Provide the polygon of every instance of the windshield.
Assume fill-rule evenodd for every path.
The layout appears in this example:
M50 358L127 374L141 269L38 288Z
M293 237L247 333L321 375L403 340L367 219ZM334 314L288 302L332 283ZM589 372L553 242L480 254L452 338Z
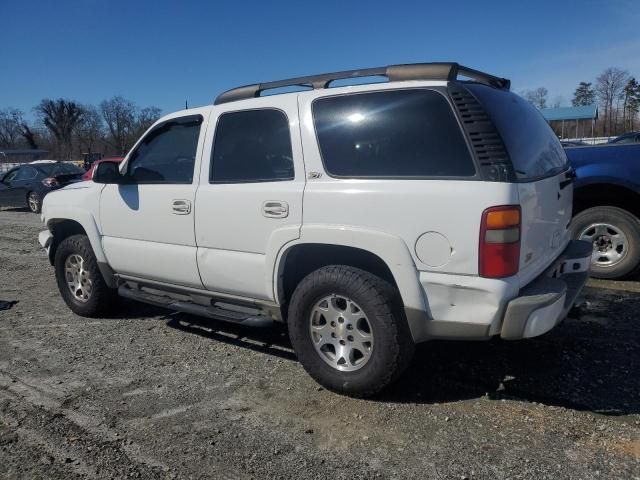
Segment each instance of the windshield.
M540 111L521 97L511 92L476 84L471 84L467 87L478 99L492 119L500 134L509 153L518 179L522 181L529 181L534 179L558 174L567 167L567 159L563 148L555 134L545 120Z
M36 166L41 172L48 176L54 176L72 174L82 174L85 172L74 164L63 162L57 162L59 163L44 164Z

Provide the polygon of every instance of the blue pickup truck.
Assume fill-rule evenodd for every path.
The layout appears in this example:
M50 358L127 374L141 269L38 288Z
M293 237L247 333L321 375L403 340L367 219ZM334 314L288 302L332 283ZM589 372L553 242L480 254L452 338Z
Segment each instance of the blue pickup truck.
M610 144L591 146L568 146L565 150L570 163L576 171L577 177L574 184L574 217L572 223L572 233L574 237L590 241L593 245L592 277L615 279L633 276L640 270L640 144L634 144Z

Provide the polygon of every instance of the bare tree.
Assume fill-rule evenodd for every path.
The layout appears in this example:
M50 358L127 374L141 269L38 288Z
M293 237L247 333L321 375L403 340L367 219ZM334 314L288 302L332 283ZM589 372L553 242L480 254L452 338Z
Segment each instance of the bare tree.
M13 108L7 108L0 111L0 146L11 148L17 148L20 144L20 137L27 144L29 148L38 149L38 136L31 126L24 120L24 115L21 110Z
M0 146L12 149L16 147L18 140L21 136L21 125L24 124L22 111L12 108L7 108L0 111Z
M44 125L51 133L55 138L58 144L60 157L66 159L71 159L72 142L74 134L82 119L83 111L82 107L76 102L63 99L53 100L47 99L43 99L36 109L42 120Z
M161 109L152 106L140 109L132 102L120 96L116 96L108 100L103 101L100 105L101 112L106 124L108 141L116 150L118 154L123 155L132 147L135 142L157 119L161 114Z
M541 109L546 108L547 102L548 91L545 87L540 87L533 90L529 90L522 92L522 96L528 101L538 108Z
M33 130L25 121L20 126L21 134L31 149L38 149L38 142L36 133Z
M159 108L151 106L140 109L137 113L136 120L135 136L140 137L161 115L161 111Z
M116 96L108 100L101 102L100 107L101 112L107 126L109 143L116 149L118 154L124 155L131 146L131 137L135 130L136 118L136 107L134 103L120 96Z
M92 153L94 148L103 137L104 130L104 126L102 118L97 108L92 105L85 105L82 107L83 111L82 120L77 130L77 137L80 148L85 149L88 153Z
M629 76L628 72L614 67L608 67L601 75L597 77L595 91L597 96L604 111L604 135L612 135L615 130L614 118L617 117L617 109L614 110L614 103L620 100L624 87L628 83Z

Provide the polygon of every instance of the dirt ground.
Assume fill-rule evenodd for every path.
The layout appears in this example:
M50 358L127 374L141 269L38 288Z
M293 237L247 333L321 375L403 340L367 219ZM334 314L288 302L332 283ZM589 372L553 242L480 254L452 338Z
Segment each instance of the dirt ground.
M38 216L21 210L0 210L0 300L18 302L0 313L0 478L40 479L110 478L296 478L358 479L363 478L489 479L505 478L640 479L640 282L591 282L584 295L587 304L550 334L522 342L431 342L420 346L410 369L398 384L374 400L355 400L320 389L297 363L283 328L245 329L125 301L118 317L95 320L74 316L63 303L56 288L52 269L35 238L42 228Z

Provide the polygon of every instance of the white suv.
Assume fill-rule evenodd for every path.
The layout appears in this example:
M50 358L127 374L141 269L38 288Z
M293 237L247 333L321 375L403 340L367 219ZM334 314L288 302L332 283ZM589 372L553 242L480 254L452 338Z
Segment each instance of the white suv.
M46 196L42 215L48 229L39 235L55 269L59 289L68 306L79 315L100 316L116 304L116 295L233 323L287 322L292 345L305 369L326 388L354 395L372 395L393 381L409 363L416 343L432 339L520 339L544 334L565 317L588 276L592 245L569 239L573 175L559 142L536 109L508 90L510 81L451 63L394 66L313 76L237 88L220 95L213 105L170 114L156 122L135 145L122 164L101 163L92 181L72 185ZM335 80L382 76L389 82L330 87ZM265 96L261 93L295 85L304 91Z

